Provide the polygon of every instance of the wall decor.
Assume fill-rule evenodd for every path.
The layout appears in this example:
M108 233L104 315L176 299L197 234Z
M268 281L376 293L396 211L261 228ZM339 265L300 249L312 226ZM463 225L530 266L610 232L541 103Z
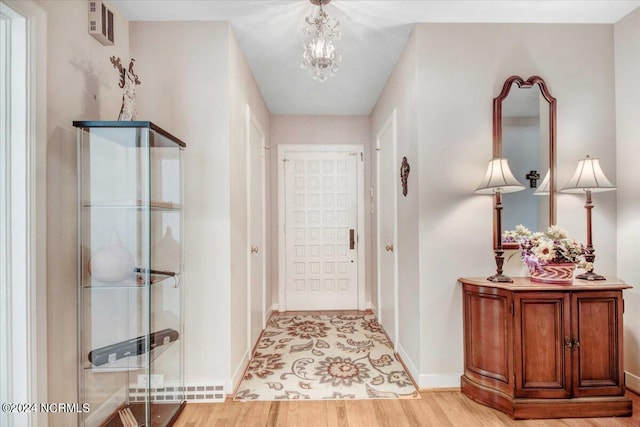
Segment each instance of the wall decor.
M545 228L555 223L556 211L556 99L551 94L546 82L540 76L532 76L527 79L514 75L506 79L499 95L493 99L493 158L508 158L511 169L516 177L524 177L532 170L537 172L526 177L527 181L544 170L549 177L546 181L546 191L535 191L539 178L529 182L526 188L520 193L506 195L503 199L503 225L507 228L513 228L520 223L532 229ZM513 243L502 242L503 248L518 249ZM498 242L494 240L494 248L498 247ZM494 229L496 219L494 215Z
M408 192L408 177L410 170L410 166L408 162L406 157L403 157L401 166L400 170L400 174L401 178L403 195L406 197Z
M525 177L528 181L529 179L529 184L530 188L536 188L537 186L537 182L540 178L540 174L535 170L531 170Z
M131 58L128 69L122 66L121 60L119 57L111 56L110 60L114 67L118 70L120 78L119 87L123 89L122 106L119 114L118 121L135 121L137 118L137 114L135 86L140 85L141 82L133 70L135 59Z

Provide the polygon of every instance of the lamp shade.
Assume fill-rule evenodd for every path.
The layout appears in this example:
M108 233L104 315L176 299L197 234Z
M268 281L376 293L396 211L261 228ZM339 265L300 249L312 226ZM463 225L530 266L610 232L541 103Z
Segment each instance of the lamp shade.
M539 196L549 195L550 193L550 188L549 182L550 176L550 172L548 169L547 171L542 182L534 192L533 194Z
M581 193L585 191L600 192L616 190L616 187L607 179L602 170L598 160L587 155L586 158L579 160L578 165L574 174L567 184L561 190L561 192L570 193Z
M516 192L524 189L524 187L513 175L508 165L508 160L503 158L494 158L489 162L485 176L481 183L474 192L480 194L507 193Z

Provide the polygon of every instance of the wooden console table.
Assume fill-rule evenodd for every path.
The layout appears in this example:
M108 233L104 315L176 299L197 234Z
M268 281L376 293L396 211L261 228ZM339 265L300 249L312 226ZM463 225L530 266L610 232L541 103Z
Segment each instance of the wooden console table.
M574 280L573 285L551 285L532 282L527 278L514 278L514 283L493 283L481 278L459 278L458 282L463 286L465 372L461 378L462 393L473 400L501 411L516 419L622 416L632 416L632 401L624 395L623 346L623 290L632 287L615 278L597 282Z

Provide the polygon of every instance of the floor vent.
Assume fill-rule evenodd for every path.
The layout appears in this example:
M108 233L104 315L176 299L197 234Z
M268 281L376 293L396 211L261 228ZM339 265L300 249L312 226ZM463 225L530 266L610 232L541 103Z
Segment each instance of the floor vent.
M189 402L194 402L203 403L208 402L212 403L225 401L226 395L223 382L217 383L190 383L182 387L165 384L164 388L151 389L151 401L166 402L181 400L182 395ZM146 400L146 389L137 387L137 385L131 385L129 391L130 402L142 402Z

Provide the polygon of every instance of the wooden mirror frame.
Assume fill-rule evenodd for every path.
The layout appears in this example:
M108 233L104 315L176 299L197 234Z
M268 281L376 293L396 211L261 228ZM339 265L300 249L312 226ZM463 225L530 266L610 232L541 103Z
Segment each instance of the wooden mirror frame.
M502 157L502 103L508 96L514 83L520 88L530 88L537 84L540 91L544 98L549 104L549 194L549 225L555 224L556 214L556 106L556 99L551 94L544 80L538 76L533 76L526 80L519 76L511 76L505 82L501 92L497 97L493 99L493 158ZM497 219L494 211L494 248L497 248L498 242L496 241ZM506 249L517 249L517 244L507 243L501 245Z

